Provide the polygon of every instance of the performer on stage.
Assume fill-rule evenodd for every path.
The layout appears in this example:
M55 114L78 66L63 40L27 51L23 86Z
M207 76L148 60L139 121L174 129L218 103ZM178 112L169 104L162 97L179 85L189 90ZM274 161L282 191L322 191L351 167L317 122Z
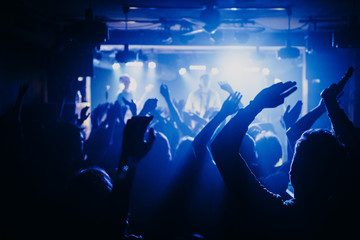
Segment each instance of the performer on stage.
M134 96L130 87L130 86L134 80L133 80L127 75L123 75L119 77L120 84L121 82L124 86L124 89L118 94L117 101L118 101L120 105L126 105L122 98L124 98L128 101L131 102L131 100L134 100L135 102Z
M218 93L209 88L210 84L210 76L207 74L203 74L200 78L199 88L191 92L188 97L185 107L185 111L195 113L204 118L208 118L211 113L220 109L221 105L220 97Z

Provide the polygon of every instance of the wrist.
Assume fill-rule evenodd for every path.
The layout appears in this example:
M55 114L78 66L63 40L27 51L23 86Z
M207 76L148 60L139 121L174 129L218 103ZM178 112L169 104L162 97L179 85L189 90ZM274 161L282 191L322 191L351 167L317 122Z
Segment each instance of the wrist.
M231 114L228 114L225 110L221 109L220 110L217 114L216 114L214 118L220 119L224 120L226 117L230 115Z
M256 102L257 101L252 100L245 108L246 111L248 112L254 117L258 114L263 110L263 107L259 106L261 105Z
M135 168L138 161L136 158L131 156L127 153L122 153L120 158L119 167L120 168L124 166L128 166L130 168Z
M316 107L315 111L321 114L325 113L326 111L326 107L325 103L321 103Z
M128 166L130 165L120 165L117 172L117 176L119 180L127 178L131 177L129 176L134 176L135 170L135 168L133 167Z
M340 107L336 99L324 99L324 102L327 110L330 111L328 110L332 111L331 110L339 109Z
M337 103L338 103L336 98L323 98L324 103L327 105L337 105Z
M147 116L145 115L149 112L147 111L143 109L142 109L138 115L139 116Z
M169 96L163 96L166 102L172 101L171 100Z

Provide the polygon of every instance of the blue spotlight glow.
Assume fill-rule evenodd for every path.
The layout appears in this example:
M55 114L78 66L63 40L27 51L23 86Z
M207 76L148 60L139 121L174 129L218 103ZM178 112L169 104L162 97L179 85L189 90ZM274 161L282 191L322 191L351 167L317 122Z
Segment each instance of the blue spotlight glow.
M274 78L274 84L281 82L282 82L281 79L277 78Z
M124 65L127 67L142 67L143 66L143 62L134 61L132 62L128 62Z
M204 65L190 65L189 68L191 70L204 70L205 71L207 67Z
M215 67L214 66L211 70L211 72L214 76L215 75L219 74L219 69Z
M186 74L187 71L186 68L180 68L179 70L179 74L182 75Z
M114 70L120 69L120 63L116 63L118 62L112 64L113 71Z
M148 63L148 68L151 69L155 69L156 67L156 63L152 61Z
M270 69L268 68L263 68L262 71L262 73L266 76L270 74Z

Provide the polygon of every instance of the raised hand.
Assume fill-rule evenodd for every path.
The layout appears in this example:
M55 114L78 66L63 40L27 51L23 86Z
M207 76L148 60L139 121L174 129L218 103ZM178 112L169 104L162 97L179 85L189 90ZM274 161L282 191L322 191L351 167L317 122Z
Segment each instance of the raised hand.
M338 85L338 92L339 90L338 96L341 93L347 82L351 77L354 71L354 68L353 67L349 67L347 71L343 77L337 85Z
M99 104L96 108L92 110L91 117L92 128L94 129L100 126L101 124L101 120L103 116L104 116L109 105L109 103L105 103L103 104Z
M160 93L165 99L166 100L170 99L170 96L168 88L166 84L161 84L160 89Z
M183 110L185 106L186 103L184 99L176 100L174 97L173 99L173 103L176 108L179 112L183 112Z
M243 96L239 93L241 92L236 92L232 94L224 101L224 102L220 110L221 113L223 113L228 116L229 115L231 115L237 112L239 108L239 104L242 97Z
M155 110L157 106L158 99L154 98L149 98L149 100L148 98L144 104L143 108L140 113L139 115L141 116L145 116L146 114Z
M337 84L333 84L328 88L322 91L321 96L324 100L325 101L333 100L335 101L340 97L345 86L347 82L351 77L354 71L354 69L353 67L349 67L346 73L343 77Z
M135 116L130 119L127 122L124 129L123 136L122 155L128 160L135 160L131 164L137 163L149 152L155 139L154 130L150 127L148 139L144 142L144 135L149 124L153 118L152 116L148 117L144 116Z
M274 108L284 103L284 99L291 94L298 88L294 85L296 85L296 82L290 81L284 83L282 82L276 83L271 86L264 89L258 93L252 102L252 103L256 105L260 108Z
M226 81L219 81L218 83L221 89L222 89L230 94L233 94L234 92L234 91L231 85Z
M90 107L89 106L85 106L84 109L83 107L80 113L80 117L77 122L77 123L79 126L82 125L85 120L90 116L90 111L88 114L87 111L88 111Z
M296 122L300 115L303 103L301 100L298 100L292 109L290 109L290 105L288 105L282 117L282 123L284 128L287 129L293 125Z
M125 105L129 106L130 110L131 111L133 116L136 116L137 114L137 106L135 102L134 102L132 98L131 101L129 101L125 98L123 97L122 99L125 104Z

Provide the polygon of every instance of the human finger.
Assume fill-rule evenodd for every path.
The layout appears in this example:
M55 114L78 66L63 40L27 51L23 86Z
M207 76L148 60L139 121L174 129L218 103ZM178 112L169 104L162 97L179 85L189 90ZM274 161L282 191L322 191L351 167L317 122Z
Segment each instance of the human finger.
M347 82L351 77L354 71L354 68L353 67L349 67L347 71L341 80L337 83L338 89L340 94L340 90L341 92L345 86Z
M287 91L282 93L283 94L280 94L281 97L286 98L287 97L297 90L297 87L296 86L292 88Z

